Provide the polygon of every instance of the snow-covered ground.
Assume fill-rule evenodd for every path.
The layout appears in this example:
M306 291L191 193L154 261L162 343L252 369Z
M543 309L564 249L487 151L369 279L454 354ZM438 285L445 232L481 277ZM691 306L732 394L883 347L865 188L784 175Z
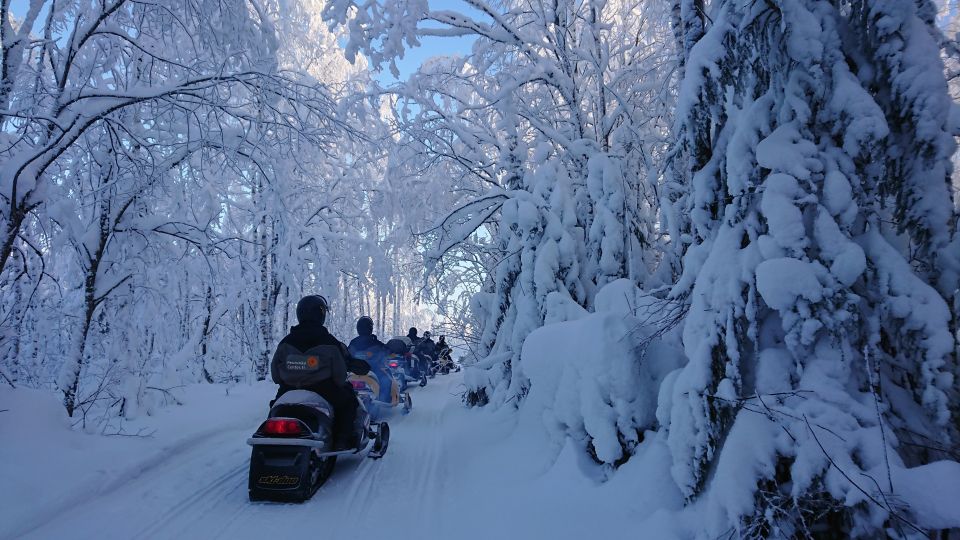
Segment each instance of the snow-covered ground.
M601 485L584 474L573 448L552 446L541 432L518 429L516 415L464 408L460 403L461 377L457 374L434 379L427 387L413 391L414 412L394 421L390 452L381 460L341 459L331 479L305 504L249 503L246 491L249 450L244 441L261 420L275 386L266 384L244 387L199 386L187 389L184 406L168 408L139 427L157 430L148 438L102 437L70 431L55 397L33 391L0 389L0 461L0 509L0 538L265 538L307 534L320 538L354 538L376 533L396 538L530 538L579 539L636 530L646 520L645 531L661 530L656 521L667 521L668 513L656 510L681 506L676 491L667 490L669 461L664 445L648 444L649 459L630 461L612 480Z

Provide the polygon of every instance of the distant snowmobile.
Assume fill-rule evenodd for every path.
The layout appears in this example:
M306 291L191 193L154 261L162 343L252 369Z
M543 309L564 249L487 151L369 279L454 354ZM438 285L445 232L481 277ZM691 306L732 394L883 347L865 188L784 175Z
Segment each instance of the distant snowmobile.
M438 363L438 372L444 375L448 374L452 371L460 372L460 366L454 362L448 349L444 353L440 355Z
M401 391L399 383L396 379L391 381L390 400L386 401L377 398L381 397L380 382L377 378L369 374L365 375L359 375L351 374L349 379L353 387L364 406L374 420L381 420L388 417L392 409L398 409L405 415L412 409L412 401L409 392Z
M247 441L252 448L248 486L250 501L270 500L302 502L309 499L331 474L339 456L357 455L376 459L384 456L389 442L389 425L385 422L373 422L361 399L358 407L356 429L360 436L358 448L334 451L332 436L333 407L319 395L307 390L292 390L282 395L273 405L267 418Z
M386 358L387 366L400 383L401 391L405 391L408 383L417 381L421 387L427 385L427 369L423 366L424 362L413 351L413 344L411 339L405 336L398 336L388 341L386 345L390 353Z

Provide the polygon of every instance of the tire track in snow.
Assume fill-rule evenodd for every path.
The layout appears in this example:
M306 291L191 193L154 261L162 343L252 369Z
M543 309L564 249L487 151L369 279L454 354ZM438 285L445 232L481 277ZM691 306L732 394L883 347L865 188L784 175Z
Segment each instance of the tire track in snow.
M446 390L449 384L439 379L433 379L434 383L425 388L419 400L419 409L415 408L398 429L397 445L392 467L404 469L399 476L404 494L402 503L406 508L404 514L408 528L414 526L422 530L431 530L426 524L432 518L441 485L437 482L439 466L442 457L442 411L445 407ZM390 457L389 449L386 457Z
M413 538L441 530L444 516L437 513L446 499L446 472L451 462L445 452L444 430L450 413L450 381L438 378L417 394L417 407L408 415L388 419L394 431L390 447L383 459L373 460L359 456L338 460L333 477L305 504L249 503L245 492L249 463L249 448L243 443L249 430L233 426L183 444L127 481L118 483L110 494L98 493L32 533L34 537L109 538L277 538L300 535L345 538L356 537L373 518L396 524L395 534L398 539Z
M23 521L18 529L11 531L11 539L34 534L51 522L88 504L93 500L113 497L124 490L161 470L172 462L179 456L190 453L202 448L211 441L223 435L224 431L204 433L198 436L180 440L164 446L143 461L109 473L105 482L68 495L59 501L46 512L28 517Z
M209 496L226 484L231 484L235 487L241 485L237 480L248 468L248 463L241 463L218 477L208 485L182 500L164 512L142 531L133 538L154 538L170 522L172 518L176 517L178 522L182 522L184 517L199 513L198 518L202 518L211 506L216 506L218 501L222 501L222 498ZM210 504L200 504L207 500L211 500Z
M353 473L352 485L345 499L345 513L347 516L346 522L351 523L358 522L363 516L362 509L368 506L371 498L374 494L376 463L364 457L364 461L360 463Z
M427 463L427 469L424 474L421 490L424 498L424 504L420 507L423 513L421 521L425 522L430 520L434 515L435 510L438 506L439 496L442 487L438 473L443 456L442 447L442 421L444 409L442 407L431 410L431 420L429 428L430 433L429 450Z

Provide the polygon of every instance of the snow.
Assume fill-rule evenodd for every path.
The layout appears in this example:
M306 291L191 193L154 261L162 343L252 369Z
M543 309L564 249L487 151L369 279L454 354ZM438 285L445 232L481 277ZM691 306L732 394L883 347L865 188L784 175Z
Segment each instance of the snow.
M840 171L828 171L824 178L823 193L822 202L829 210L833 216L840 217L845 224L849 224L856 215L857 209L852 196L852 187L846 177Z
M757 283L757 288L766 303L774 309L785 311L789 309L801 298L811 302L820 302L823 297L823 289L817 278L816 267L810 263L787 257L765 260L759 264L756 269Z
M847 238L841 231L835 220L824 208L820 206L814 226L814 234L819 244L822 257L830 263L830 272L842 286L849 287L859 278L866 268L866 257L862 248Z
M669 482L667 445L652 436L637 451L637 459L621 467L618 476L603 484L583 471L583 455L573 440L550 446L548 433L502 410L465 409L454 394L463 387L459 373L434 378L427 387L413 391L414 411L393 423L391 446L383 460L341 459L331 479L305 504L248 503L246 490L249 450L244 441L264 416L274 385L235 386L227 396L222 385L191 386L185 393L184 404L144 421L142 427L154 430L148 439L85 435L67 429L54 396L23 390L0 390L0 412L2 504L5 516L18 516L17 520L0 519L0 538L277 538L321 534L325 538L353 538L359 531L398 539L451 538L465 539L520 538L580 539L595 535L615 537L631 530L642 530L658 538L690 538L672 514L682 508L682 498ZM16 427L26 423L37 428L9 437Z
M0 388L0 431L0 463L5 464L0 470L0 505L8 516L18 516L16 520L0 519L0 538L18 537L50 520L93 499L108 498L164 466L171 458L188 452L195 447L215 448L228 442L229 436L239 430L252 431L251 420L265 413L272 385L226 387L222 386L198 385L190 388L184 400L186 407L168 408L145 422L125 422L120 435L94 435L72 430L61 403L54 395L35 390ZM207 475L206 467L197 467L190 474ZM169 487L158 486L156 491L161 492Z
M628 280L620 279L609 284L597 294L597 311L572 321L545 325L528 336L524 344L521 358L525 376L530 380L530 390L523 407L523 417L540 419L557 446L569 437L583 447L590 446L600 463L613 464L632 451L641 440L642 432L655 426L658 388L664 377L684 362L680 349L652 335L656 328L636 316L640 291Z
M817 153L816 145L802 137L794 126L788 124L779 127L756 146L756 160L760 166L771 170L782 171L800 180L807 180L813 172L817 172L822 166L819 161L813 158Z
M596 312L609 312L624 315L632 315L641 320L646 320L656 315L663 307L663 303L655 297L639 289L633 281L624 277L609 283L598 291L594 300L594 308Z
M953 461L938 461L912 468L895 467L892 471L892 480L898 496L917 516L918 520L928 527L936 529L960 528L960 463Z
M960 130L953 31L960 14L926 0L569 2L539 10L469 1L468 13L432 9L427 0L282 0L173 3L163 9L105 11L107 3L74 3L40 23L52 0L36 0L6 41L0 108L9 108L0 159L7 236L0 271L0 538L213 537L360 536L386 522L389 538L511 538L805 536L796 524L832 505L843 508L847 535L890 536L892 511L929 528L960 527L960 466L947 451L958 443L957 329L960 277L955 134ZM331 331L342 336L362 311L375 316L381 337L414 324L452 332L469 350L469 369L414 391L414 414L396 419L392 449L383 461L347 460L314 500L301 506L249 504L245 498L246 437L262 418L274 386L248 383L266 372L270 350L287 328L298 295L319 292L332 300ZM461 36L473 43L469 55L429 60L410 80L387 89L371 83L369 65L391 67L424 37ZM95 38L39 40L39 36L71 33Z
M797 181L793 176L778 173L772 174L767 178L764 192L761 203L761 209L767 222L769 234L784 248L794 250L802 250L806 245L806 233L801 210L793 203L801 194Z

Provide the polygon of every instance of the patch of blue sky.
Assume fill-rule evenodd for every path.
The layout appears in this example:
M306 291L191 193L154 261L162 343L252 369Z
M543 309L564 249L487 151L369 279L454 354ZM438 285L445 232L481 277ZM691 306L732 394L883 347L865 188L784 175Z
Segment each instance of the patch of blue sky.
M412 74L425 62L434 57L441 56L464 56L470 53L476 36L445 37L429 36L423 36L418 39L421 45L405 50L403 58L398 59L396 63L399 74L396 78L386 65L373 73L375 79L384 85L389 85L400 81L404 81ZM429 0L430 9L437 11L454 11L475 19L482 21L486 19L485 15L462 0ZM439 27L439 25L426 23L426 27Z

